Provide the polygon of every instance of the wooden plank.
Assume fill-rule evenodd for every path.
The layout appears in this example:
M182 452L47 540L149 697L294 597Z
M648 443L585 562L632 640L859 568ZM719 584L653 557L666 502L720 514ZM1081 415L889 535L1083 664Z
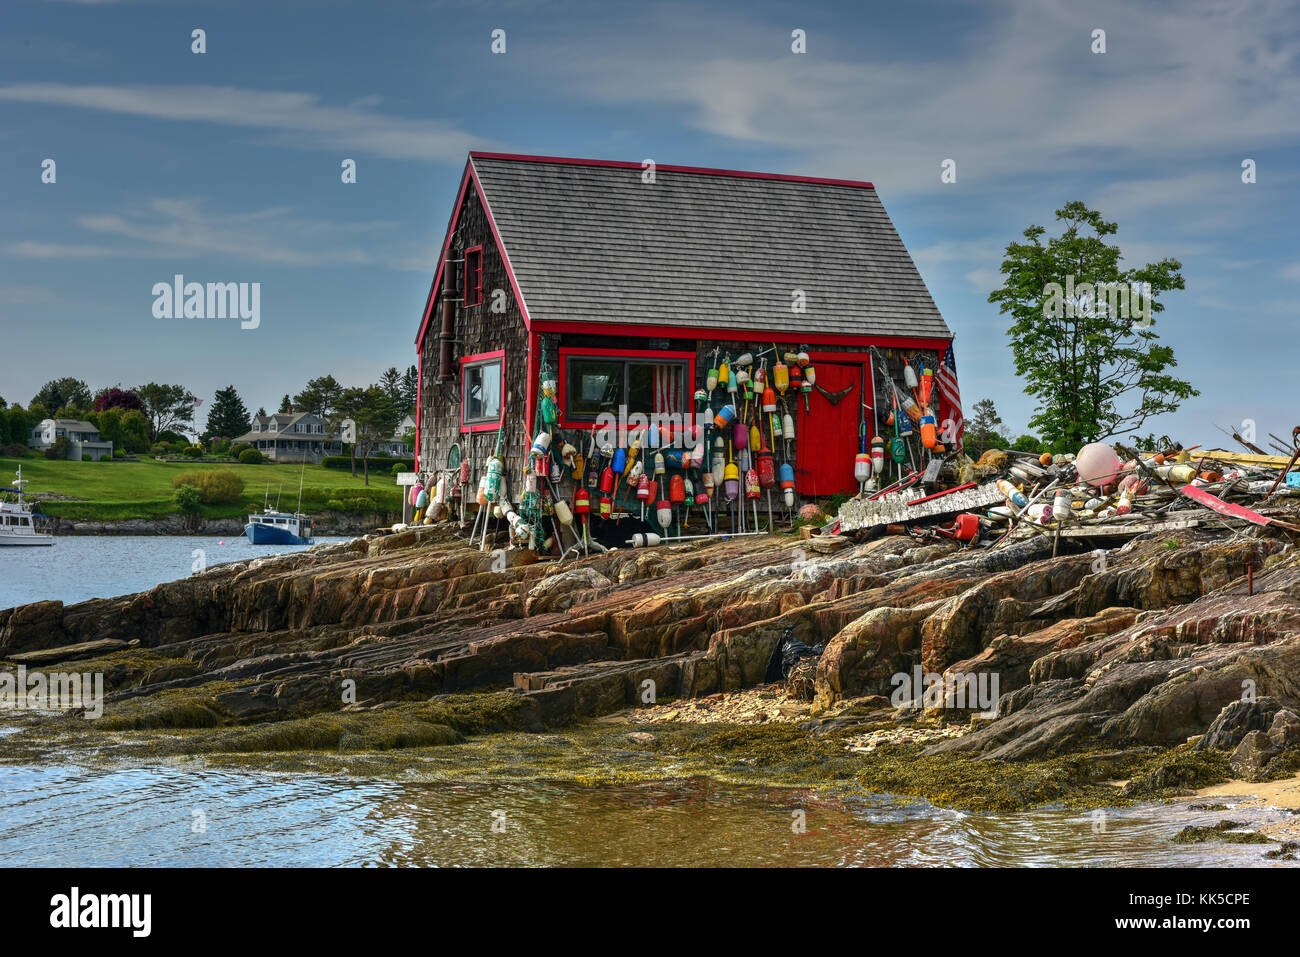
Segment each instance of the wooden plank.
M1230 462L1243 465L1252 465L1280 469L1286 468L1290 459L1284 456L1270 455L1259 455L1221 450L1199 450L1191 454L1192 461L1202 457L1207 459Z
M839 516L843 532L889 524L903 523L971 511L982 510L990 506L1004 503L1004 497L993 482L963 491L958 491L911 506L905 498L873 500L865 499L852 499L841 506Z

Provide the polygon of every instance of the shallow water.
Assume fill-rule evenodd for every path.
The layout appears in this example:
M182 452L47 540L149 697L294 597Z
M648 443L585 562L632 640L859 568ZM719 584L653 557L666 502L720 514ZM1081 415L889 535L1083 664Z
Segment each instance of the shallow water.
M1295 866L1262 858L1271 845L1175 845L1168 839L1187 823L1213 823L1225 814L1188 812L1182 806L1154 805L1096 813L1055 810L979 815L937 809L927 804L864 800L802 790L744 788L698 780L631 787L586 788L566 785L468 785L370 780L168 766L133 769L0 766L0 866L55 865L327 866L622 865L636 866L949 865ZM1236 810L1231 817L1258 823L1279 819L1282 812ZM794 811L806 813L806 832L793 832Z
M0 609L41 600L59 600L69 604L93 598L114 597L148 589L160 583L186 577L202 566L303 550L309 546L279 546L253 545L244 537L193 536L59 536L52 547L0 547ZM342 538L317 538L316 545L346 540Z

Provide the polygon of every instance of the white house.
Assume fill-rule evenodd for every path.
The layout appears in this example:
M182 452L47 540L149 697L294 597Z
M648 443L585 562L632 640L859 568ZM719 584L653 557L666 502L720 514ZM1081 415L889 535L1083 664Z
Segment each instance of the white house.
M67 458L78 462L88 455L94 462L104 458L112 458L113 446L112 441L102 441L98 428L88 421L50 418L44 420L32 430L29 442L30 447L43 450L54 446L59 437L67 437L71 443Z
M253 417L251 431L232 440L232 444L245 443L260 451L269 461L298 463L304 461L318 465L326 455L336 455L342 453L338 435L329 431L324 421L312 413L289 413Z

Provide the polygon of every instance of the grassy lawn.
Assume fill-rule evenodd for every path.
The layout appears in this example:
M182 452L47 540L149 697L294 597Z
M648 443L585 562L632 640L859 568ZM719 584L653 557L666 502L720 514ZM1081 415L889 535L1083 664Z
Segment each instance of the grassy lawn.
M275 505L278 490L282 509L292 511L297 504L301 465L257 465L160 462L150 459L137 462L108 461L94 462L54 461L37 456L20 459L0 457L0 486L8 488L20 463L24 479L30 480L25 495L41 504L42 513L69 519L104 520L163 517L178 511L173 500L172 480L181 473L205 469L233 470L245 483L242 501L229 505L203 506L203 514L210 518L240 517L261 507L269 484L271 506ZM369 489L364 485L360 470L355 480L347 470L329 469L308 464L303 479L303 508L304 512L336 511L358 513L401 510L401 493L390 473L371 471ZM50 500L47 492L85 500L75 502Z

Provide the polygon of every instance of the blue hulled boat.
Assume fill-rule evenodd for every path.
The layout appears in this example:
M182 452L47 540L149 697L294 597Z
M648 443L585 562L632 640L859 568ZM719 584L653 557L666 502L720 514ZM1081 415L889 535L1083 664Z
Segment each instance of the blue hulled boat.
M311 544L314 532L314 521L298 512L293 514L265 510L261 513L249 515L244 533L252 544L294 545Z

